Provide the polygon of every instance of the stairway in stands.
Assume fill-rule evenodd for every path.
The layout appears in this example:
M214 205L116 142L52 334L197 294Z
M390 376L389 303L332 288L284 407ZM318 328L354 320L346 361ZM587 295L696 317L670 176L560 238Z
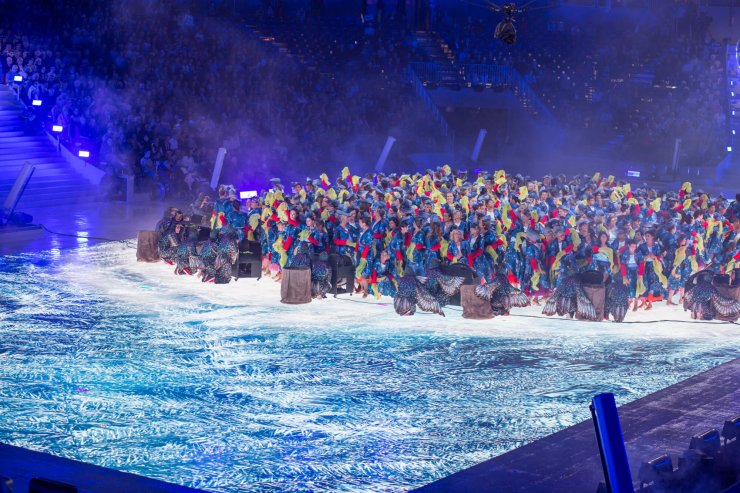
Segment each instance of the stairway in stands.
M55 145L44 135L36 136L26 135L23 130L23 105L17 99L14 93L6 85L0 85L0 208L4 202L14 183L24 163L29 162L36 167L35 171L18 206L17 211L32 207L41 207L92 201L96 195L96 188L75 172L71 166L57 153Z
M727 102L727 111L726 116L728 125L727 146L728 155L716 167L714 180L716 188L729 195L730 200L740 191L740 65L738 43L729 43L726 48L726 82L725 86Z
M453 52L445 42L434 33L423 31L416 31L415 38L419 48L426 54L430 61L437 64L441 73L440 82L440 86L462 86L465 82L464 78L461 74L459 68L455 66L455 60Z

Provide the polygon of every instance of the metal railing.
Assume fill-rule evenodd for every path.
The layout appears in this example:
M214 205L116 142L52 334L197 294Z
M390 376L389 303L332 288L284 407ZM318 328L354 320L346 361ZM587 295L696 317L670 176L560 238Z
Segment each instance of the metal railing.
M442 65L434 62L413 62L409 64L409 70L423 83L440 83L442 80Z
M545 118L554 120L554 117L535 92L518 72L511 66L487 64L459 64L453 66L460 76L460 82L472 86L480 85L501 86L508 86L519 99L524 107ZM440 84L445 80L445 74L449 72L450 68L449 64L445 64L433 62L414 62L409 65L409 70L421 81L422 85L431 83Z
M738 150L736 145L740 145L736 134L740 132L740 77L738 77L740 70L740 42L736 43L731 42L727 44L725 51L725 77L726 95L725 100L726 104L725 113L726 129L727 156L718 163L715 168L715 176L718 183L722 183L723 178L730 172L736 159L735 155ZM738 109L734 108L736 103L739 107Z
M410 64L407 70L407 77L413 83L415 92L421 99L428 108L439 125L442 135L446 137L450 140L450 148L454 148L454 133L432 99L422 81L422 78L417 75L413 67Z
M518 84L520 78L514 69L501 65L479 64L467 64L460 66L465 81L473 85L488 84L495 85L511 85Z
M733 103L740 101L740 87L736 87L735 82L738 78L738 69L740 66L740 60L738 59L739 51L738 43L728 43L726 49L725 77L726 83L726 120L727 144L728 150L735 151L736 131L740 130L740 115L736 115L736 111Z

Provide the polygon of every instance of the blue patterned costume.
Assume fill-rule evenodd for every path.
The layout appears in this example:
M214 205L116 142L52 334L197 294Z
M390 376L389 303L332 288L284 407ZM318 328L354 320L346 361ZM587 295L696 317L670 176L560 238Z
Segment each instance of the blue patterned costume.
M646 288L646 292L645 295L649 294L658 295L664 295L664 289L659 280L655 272L654 263L662 262L661 256L662 252L661 246L656 242L650 247L645 243L641 244L638 249L642 254L645 264L645 270L643 276L643 281ZM648 258L649 253L653 255L653 258Z
M629 285L630 298L636 298L636 292L639 266L643 261L643 255L638 249L632 255L627 248L620 257L621 273L623 278L627 277Z
M492 278L493 268L493 264L490 255L486 255L485 248L484 237L479 235L475 237L471 236L468 241L463 242L466 258L466 263L475 271L477 275L487 280Z
M528 241L523 250L525 260L523 263L524 265L521 289L527 294L531 289L535 293L543 292L550 288L550 282L545 265L543 251L539 244ZM539 282L535 289L532 285L532 276L536 271L540 271Z
M390 259L383 263L378 257L373 264L373 274L377 283L378 290L381 295L395 297L396 291L397 289L394 281L397 277L395 266L391 259Z
M368 228L366 231L360 233L357 250L355 254L355 265L360 265L362 259L365 259L366 264L361 273L361 276L366 279L370 278L372 271L375 257L373 251L374 238L372 230Z

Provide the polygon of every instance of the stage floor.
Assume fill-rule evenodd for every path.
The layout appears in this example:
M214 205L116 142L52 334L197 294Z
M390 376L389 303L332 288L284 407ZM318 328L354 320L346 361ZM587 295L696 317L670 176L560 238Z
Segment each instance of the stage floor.
M691 436L713 429L721 430L725 421L737 415L740 403L740 359L736 359L620 407L619 414L633 480L638 480L641 464L664 453L671 455L674 466L678 464L681 456L689 445ZM593 421L589 419L581 423L447 477L414 491L414 493L489 493L525 493L545 491L549 493L593 493L604 476Z
M26 232L18 233L10 232L10 227L5 231L0 227L0 255L10 255L25 252L29 253L50 250L60 251L84 245L93 245L101 242L100 238L119 240L135 238L139 230L151 230L161 218L164 210L169 204L158 202L139 202L135 203L117 202L92 202L72 205L61 204L57 207L31 208L23 208L18 211L32 215L34 224L41 225L48 229L32 233Z
M462 319L459 308L447 307L445 318L428 314L400 318L393 311L391 301L344 297L295 306L279 304L279 285L270 280L243 279L228 285L203 284L194 278L174 276L171 265L136 263L135 250L123 242L94 245L74 239L74 250L56 246L47 251L0 257L0 441L211 491L399 491L417 487L588 419L590 397L601 392L615 392L618 404L625 404L740 356L740 333L733 324L691 322L683 311L660 306L648 313L628 314L628 324L587 323L540 317L538 307L516 310L514 315L481 322ZM150 230L162 208L151 213Z

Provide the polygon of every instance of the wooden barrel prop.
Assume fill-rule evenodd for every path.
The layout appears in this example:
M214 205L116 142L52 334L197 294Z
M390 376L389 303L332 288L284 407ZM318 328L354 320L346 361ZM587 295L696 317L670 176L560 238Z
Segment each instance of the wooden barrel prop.
M593 305L596 313L596 320L599 321L603 320L605 304L605 287L603 283L603 274L595 270L589 270L578 275L586 295Z
M146 262L157 262L161 260L158 250L158 246L157 245L160 237L158 231L139 231L137 239L137 254L136 252L137 261Z
M355 278L355 273L356 269L351 260L348 256L331 253L328 259L331 270L331 291L335 298L338 294L343 293L352 295L354 290ZM339 281L343 278L346 279L346 289L343 291L338 288Z
M476 285L463 285L460 289L460 297L463 310L462 318L477 320L492 319L494 316L490 301L479 297L475 295Z
M311 271L309 267L287 267L282 270L283 275L281 285L281 302L287 304L303 304L311 302Z

